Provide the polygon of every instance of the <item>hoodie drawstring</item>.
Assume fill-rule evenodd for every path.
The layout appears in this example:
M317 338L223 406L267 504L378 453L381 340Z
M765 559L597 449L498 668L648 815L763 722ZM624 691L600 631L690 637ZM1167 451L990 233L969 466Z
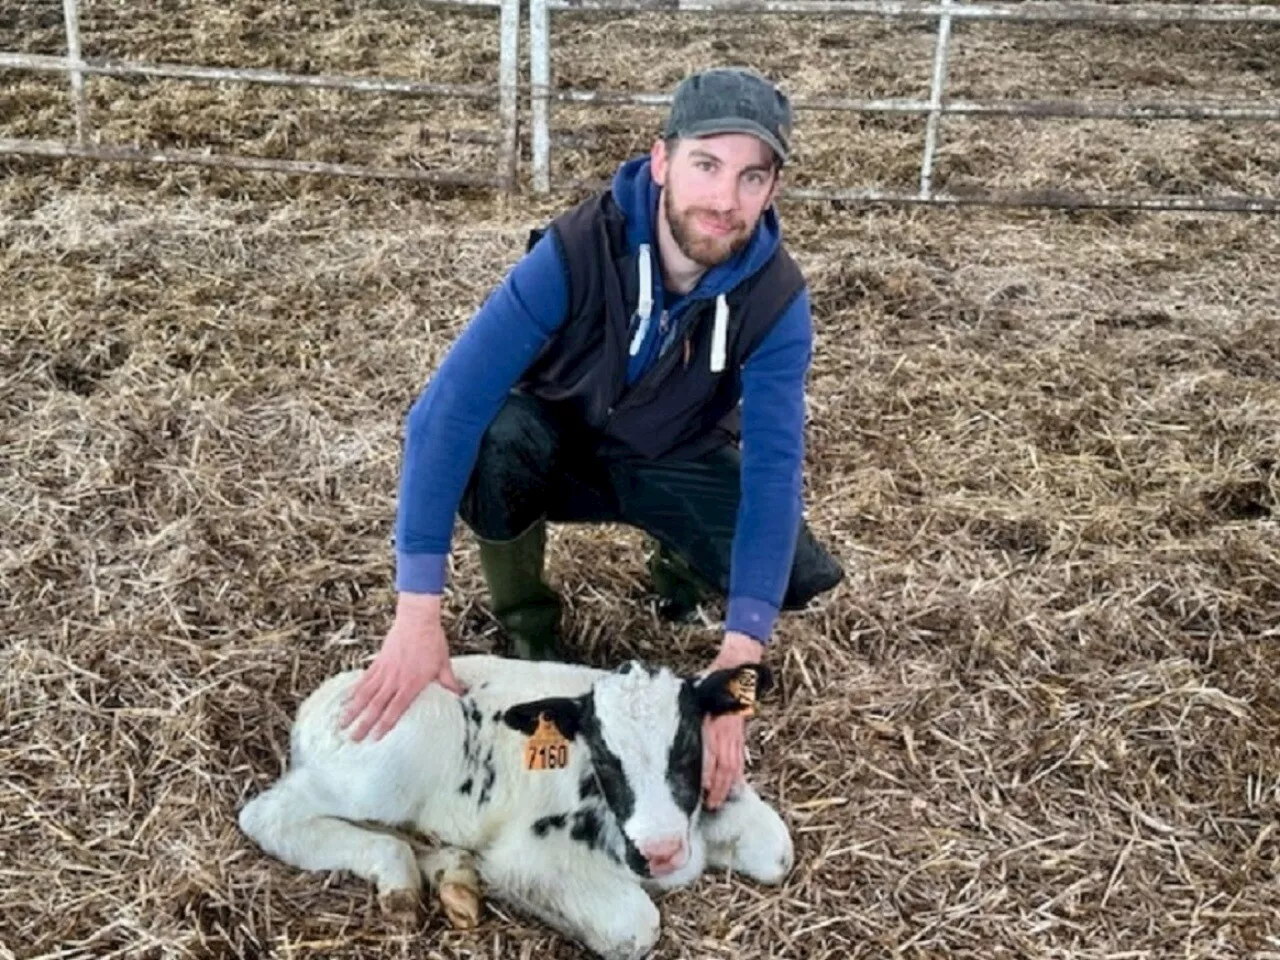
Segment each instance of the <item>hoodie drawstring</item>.
M629 352L632 357L637 355L646 336L650 323L653 306L652 265L649 244L641 244L639 248L638 266L639 272L639 296L637 310L640 321L629 347Z
M647 334L651 321L653 309L653 293L651 247L647 244L640 244L638 262L639 286L637 312L640 321L629 346L629 354L633 357L638 354ZM723 293L716 296L714 324L710 362L710 372L717 373L724 371L726 363L729 309L726 297Z
M710 363L710 370L714 373L723 372L726 362L727 330L729 310L725 294L719 294L716 299L715 316Z

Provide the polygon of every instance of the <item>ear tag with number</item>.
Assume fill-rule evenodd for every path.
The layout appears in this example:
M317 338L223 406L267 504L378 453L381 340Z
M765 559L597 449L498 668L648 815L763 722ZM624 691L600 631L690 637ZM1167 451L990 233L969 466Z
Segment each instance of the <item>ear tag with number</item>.
M563 769L569 765L569 742L554 723L547 719L546 714L540 714L538 726L532 735L527 738L524 750L525 769L530 771Z
M756 715L757 677L753 670L742 670L727 684L727 690L740 705L739 709L732 712L741 716L750 717Z

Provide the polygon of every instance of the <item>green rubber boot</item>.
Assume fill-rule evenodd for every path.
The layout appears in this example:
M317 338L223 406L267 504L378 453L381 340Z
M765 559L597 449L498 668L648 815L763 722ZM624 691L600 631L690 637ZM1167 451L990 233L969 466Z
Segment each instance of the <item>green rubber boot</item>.
M508 655L524 660L547 660L560 658L560 639L559 628L561 609L559 597L545 582L543 576L546 540L546 522L540 520L512 541L479 540L479 560L490 594L492 611L506 633L509 644Z
M689 622L694 616L699 604L713 597L715 592L711 584L693 569L684 558L659 543L649 560L649 572L659 598L658 613L665 621L677 623Z

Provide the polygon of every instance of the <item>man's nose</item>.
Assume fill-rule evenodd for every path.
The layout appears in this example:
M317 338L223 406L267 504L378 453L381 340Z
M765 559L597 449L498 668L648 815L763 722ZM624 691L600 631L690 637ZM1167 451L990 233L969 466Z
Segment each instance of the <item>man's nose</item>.
M739 194L737 178L726 176L718 179L713 191L714 207L717 212L723 215L729 215L738 209Z

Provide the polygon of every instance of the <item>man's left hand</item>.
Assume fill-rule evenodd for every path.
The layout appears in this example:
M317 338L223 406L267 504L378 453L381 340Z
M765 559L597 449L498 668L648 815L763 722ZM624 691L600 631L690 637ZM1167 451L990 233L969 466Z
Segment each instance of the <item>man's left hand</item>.
M704 721L704 747L703 786L706 808L715 809L724 803L733 787L743 778L745 767L745 718L734 713L717 716L708 716ZM738 666L744 663L758 663L762 658L763 649L761 644L744 634L729 632L725 636L720 652L710 666L709 672Z

